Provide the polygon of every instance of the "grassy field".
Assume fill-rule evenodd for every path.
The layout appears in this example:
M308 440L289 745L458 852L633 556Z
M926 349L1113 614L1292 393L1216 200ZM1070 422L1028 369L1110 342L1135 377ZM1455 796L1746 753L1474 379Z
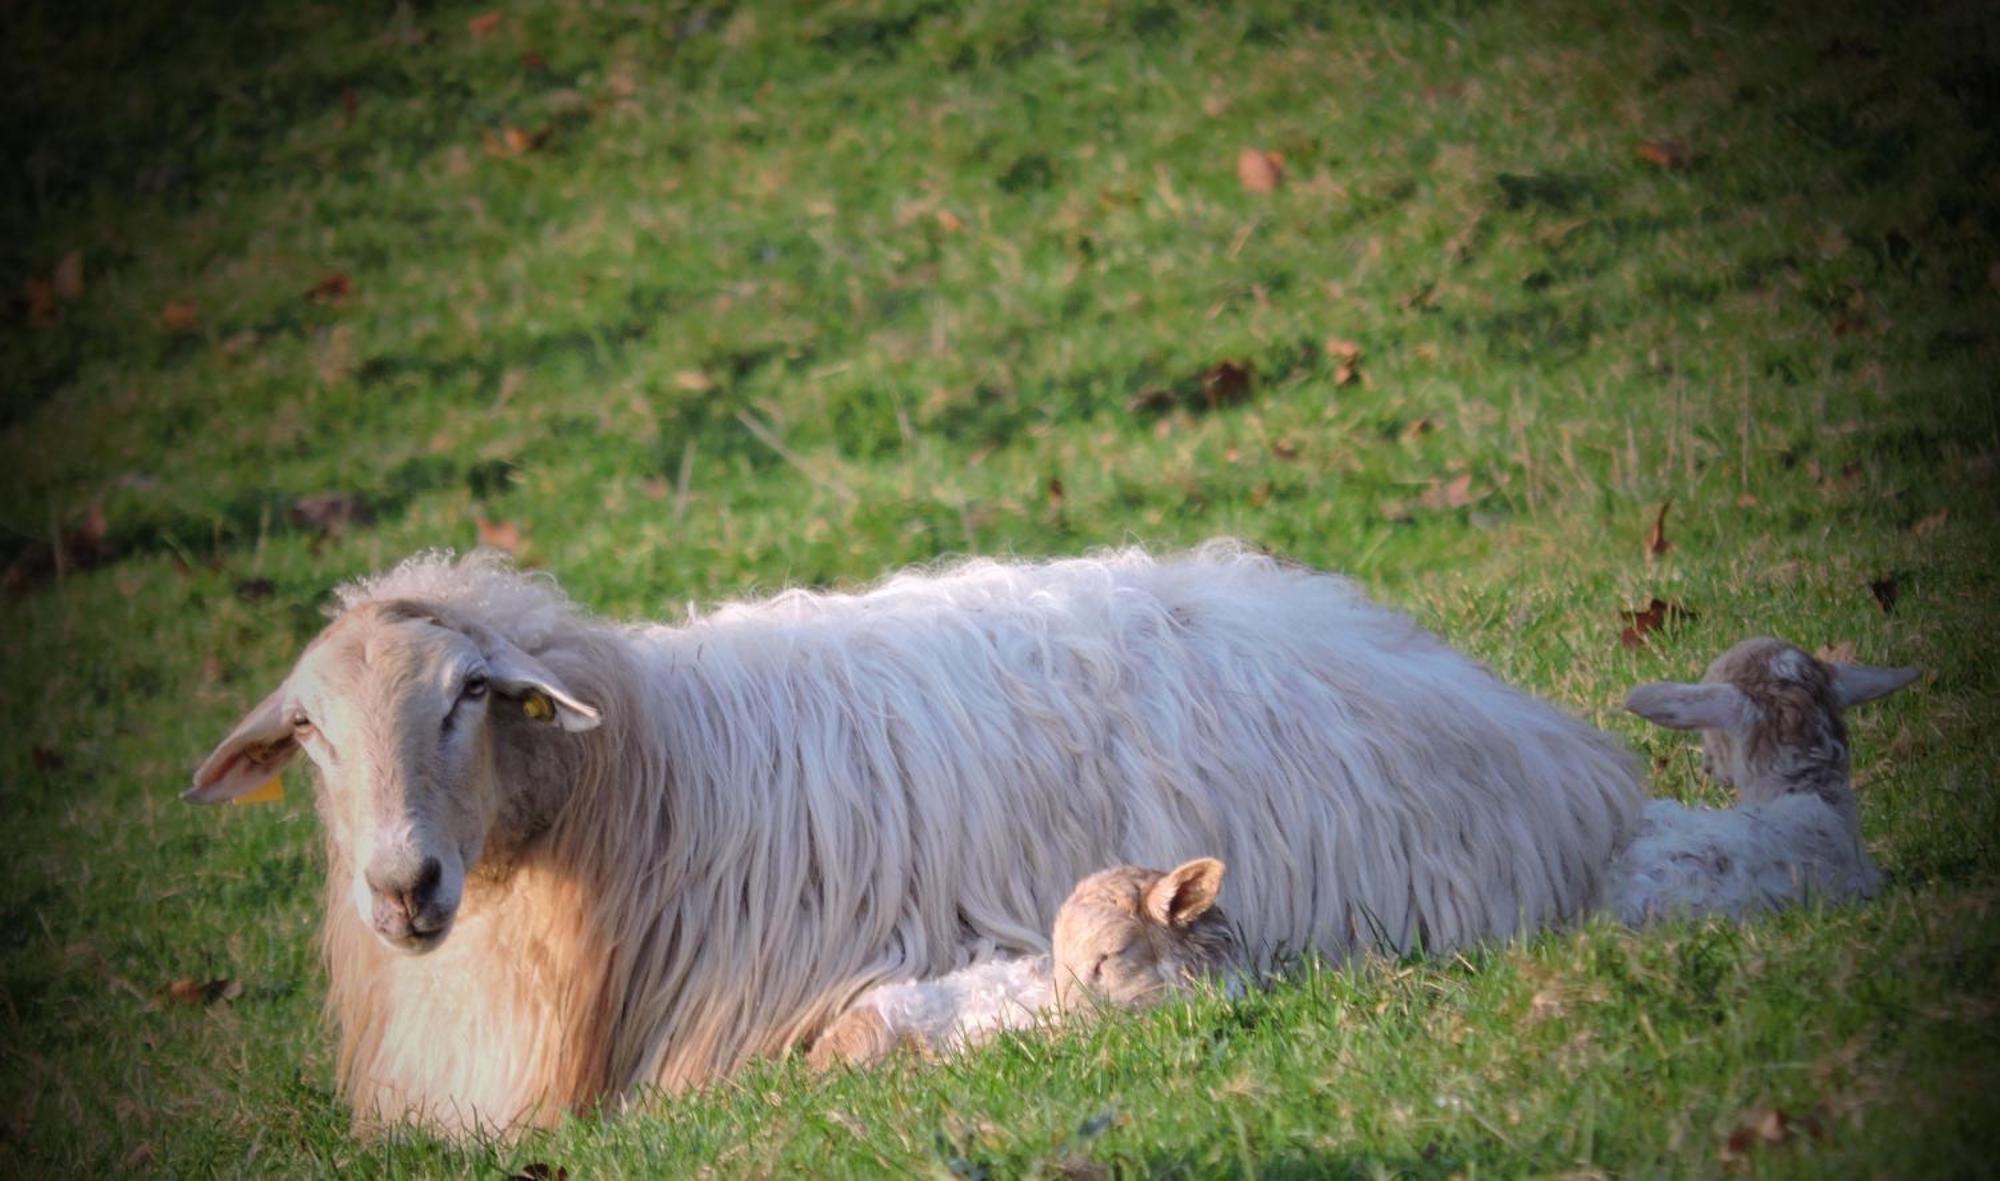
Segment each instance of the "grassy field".
M817 9L591 3L428 6L179 3L103 11L26 0L0 8L11 79L0 128L0 271L14 296L0 334L0 544L9 675L0 682L0 1156L22 1172L497 1177L538 1161L580 1177L804 1174L999 1177L1985 1174L2000 1149L2000 851L1996 529L2000 476L2000 22L1976 6L1757 5L844 3ZM1264 996L1175 1006L1063 1037L1017 1037L950 1065L820 1081L776 1062L724 1087L507 1145L353 1140L334 1093L313 935L319 852L304 775L279 807L198 811L175 801L192 765L289 667L334 583L429 545L507 544L608 615L651 618L788 584L847 585L952 554L1056 554L1134 540L1169 548L1222 532L1346 573L1521 684L1627 737L1649 760L1658 794L1721 803L1686 737L1648 729L1617 707L1638 680L1686 678L1740 636L1764 632L1929 670L1919 686L1852 719L1866 836L1891 884L1870 907L1632 933L1599 925L1457 957L1305 968ZM1695 618L1627 647L1622 612L1660 596ZM1648 532L1665 501L1667 551L1649 555Z

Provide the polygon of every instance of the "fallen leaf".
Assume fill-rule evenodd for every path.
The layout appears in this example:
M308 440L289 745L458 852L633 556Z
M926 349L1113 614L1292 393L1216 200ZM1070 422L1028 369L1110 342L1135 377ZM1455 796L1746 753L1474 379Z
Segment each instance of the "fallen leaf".
M171 982L164 991L164 998L175 1003L195 1005L210 1005L239 998L245 992L241 982L232 978L220 978L203 982L188 978L180 978Z
M359 496L349 493L329 492L307 495L295 500L288 513L293 525L314 527L324 534L336 534L354 527L365 527L374 521L374 513Z
M1108 1166L1081 1156L1071 1156L1056 1164L1056 1175L1066 1181L1109 1181L1115 1175Z
M1066 493L1064 485L1060 477L1053 476L1047 481L1046 490L1048 500L1051 506L1058 509L1062 508L1066 500Z
M531 50L524 52L521 57L521 64L524 69L531 72L540 72L545 70L547 66L546 58L539 52Z
M1240 402L1247 399L1253 387L1255 375L1254 366L1247 362L1223 361L1201 374L1200 381L1202 395L1209 409Z
M1127 409L1136 414L1163 414L1171 410L1176 406L1178 399L1172 391L1159 387L1148 387L1131 396L1127 403Z
M155 1159L156 1150L152 1142L141 1142L128 1151L121 1159L120 1168L124 1173L135 1173L148 1169Z
M568 1181L569 1175L565 1167L551 1165L541 1162L534 1162L523 1166L508 1176L507 1181Z
M504 14L496 9L470 17L467 22L468 31L474 38L482 38L494 32L504 22Z
M1699 619L1696 613L1676 603L1654 597L1645 608L1634 610L1621 610L1620 614L1629 622L1620 635L1621 646L1634 649L1648 642L1645 637L1651 632L1671 629Z
M505 126L497 136L492 131L482 129L482 137L486 153L490 156L502 158L519 157L540 147L550 136L553 128L545 127L531 132L512 126Z
M1656 558L1663 555L1673 548L1673 543L1667 539L1664 530L1664 523L1671 504L1671 500L1661 503L1646 544L1646 558L1649 563Z
M700 370L689 369L679 371L673 374L672 380L679 389L693 393L703 393L713 390L716 385L715 381Z
M1760 502L1755 495L1745 492L1738 497L1736 501L1737 508L1748 508L1757 506Z
M1424 310L1434 305L1438 284L1438 280L1427 280L1398 298L1398 304L1404 310Z
M490 519L482 515L475 515L475 522L480 544L512 555L520 552L522 540L518 526L511 522Z
M1729 1134L1719 1155L1725 1164L1739 1166L1747 1164L1750 1153L1758 1149L1788 1143L1802 1131L1815 1139L1823 1138L1824 1130L1816 1114L1796 1116L1777 1108L1762 1108L1749 1111Z
M1273 456L1281 460L1294 460L1300 452L1299 444L1293 439L1287 437L1278 439L1271 444L1271 451Z
M1337 363L1334 380L1336 386L1350 384L1357 375L1359 361L1362 355L1362 348L1358 343L1348 340L1329 338L1323 344L1324 352Z
M67 759L59 749L48 744L36 743L31 750L31 760L36 770L46 773L54 773L63 770L67 765Z
M30 277L24 281L23 293L29 325L37 329L53 328L57 322L55 293L52 284L47 280L37 277Z
M197 304L190 300L175 300L164 305L160 313L160 323L167 331L178 333L192 332L199 327L199 316Z
M335 271L324 276L306 292L306 298L315 303L325 305L339 304L352 293L352 281L345 272Z
M1918 538L1926 538L1935 533L1944 526L1948 519L1949 509L1941 509L1921 519L1912 526L1912 531Z
M1896 572L1891 572L1881 578L1870 582L1869 588L1884 615L1891 614L1900 595L1899 576Z
M664 500L670 490L670 486L665 478L659 475L653 475L645 478L641 484L642 492L652 500Z
M219 349L225 356L235 357L253 347L259 342L260 338L255 329L246 328L237 332L220 342Z
M1448 481L1433 480L1428 488L1416 498L1418 505L1428 509L1456 509L1470 506L1486 498L1489 493L1483 491L1476 494L1472 491L1473 476L1469 471L1459 475Z
M1405 441L1409 441L1435 430L1435 423L1427 416L1420 416L1406 425L1400 433L1400 438Z
M83 256L79 250L70 250L58 261L52 275L51 285L55 296L66 301L80 298L84 290Z
M274 596L276 587L272 579L265 577L253 577L239 580L234 585L234 594L241 600L247 602L259 602L268 600Z
M1276 153L1254 148L1245 148L1240 152L1236 162L1237 175L1243 190L1258 193L1270 193L1280 186L1283 177L1282 156Z
M1692 160L1692 154L1685 142L1669 139L1643 141L1635 148L1635 153L1641 160L1666 169L1684 169Z
M1817 660L1827 663L1852 664L1856 654L1854 644L1849 640L1821 646L1815 653Z
M963 229L965 225L964 221L949 210L939 208L934 216L937 225L946 233L956 233Z

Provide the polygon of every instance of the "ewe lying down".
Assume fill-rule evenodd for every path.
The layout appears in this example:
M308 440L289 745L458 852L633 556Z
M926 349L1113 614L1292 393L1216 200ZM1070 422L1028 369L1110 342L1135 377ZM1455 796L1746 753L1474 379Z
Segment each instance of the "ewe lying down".
M341 589L337 614L284 681L199 767L189 798L209 803L252 792L303 750L312 763L329 857L324 929L341 1087L363 1125L411 1117L446 1132L542 1121L649 1086L676 1091L811 1041L869 988L1048 949L1048 927L1071 884L1099 867L1216 854L1234 866L1231 893L1249 957L1313 947L1337 958L1360 944L1449 948L1579 918L1599 903L1604 867L1629 838L1642 795L1630 760L1611 738L1496 679L1401 616L1370 603L1345 581L1222 544L1164 561L1134 550L1042 563L969 562L940 572L903 574L860 594L790 592L662 627L613 624L578 611L551 584L489 559L427 556Z

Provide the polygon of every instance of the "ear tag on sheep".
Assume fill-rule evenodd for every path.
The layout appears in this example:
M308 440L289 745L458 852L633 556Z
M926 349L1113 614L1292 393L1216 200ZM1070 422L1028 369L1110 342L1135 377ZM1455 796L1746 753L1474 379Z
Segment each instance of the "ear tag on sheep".
M243 805L274 803L283 800L283 784L281 775L274 775L259 787L232 800L232 804Z
M522 699L522 712L528 719L539 722L548 722L554 720L556 712L553 702L548 696L540 692L531 692Z

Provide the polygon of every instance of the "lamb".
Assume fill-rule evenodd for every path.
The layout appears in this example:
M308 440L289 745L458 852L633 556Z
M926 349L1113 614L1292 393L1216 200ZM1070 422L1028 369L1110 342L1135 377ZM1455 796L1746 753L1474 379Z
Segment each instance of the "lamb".
M1670 915L1733 917L1793 905L1812 897L1835 901L1871 898L1879 891L1880 876L1862 843L1841 710L1897 691L1920 674L1915 668L1881 668L1824 662L1781 640L1758 637L1737 644L1711 663L1701 684L1655 683L1633 689L1627 708L1665 727L1703 730L1704 772L1737 790L1739 803L1724 810L1690 808L1666 799L1647 802L1636 839L1615 862L1609 876L1609 907L1622 921L1635 926Z
M1102 870L1082 880L1055 916L1052 956L1013 957L971 965L934 980L885 984L868 991L814 1043L807 1062L814 1070L872 1064L903 1048L931 1058L974 1045L1004 1030L1027 1028L1052 1019L1057 1009L1074 1010L1093 1000L1130 1009L1148 1006L1205 975L1218 974L1237 960L1240 948L1216 900L1225 866L1219 860L1201 857L1167 872L1128 865Z
M1057 904L1084 873L1109 864L1174 864L1200 850L1229 859L1249 957L1316 949L1337 959L1361 944L1443 949L1580 919L1598 903L1606 865L1632 834L1643 793L1631 757L1610 737L1497 679L1414 624L1331 576L1222 542L1166 561L1133 549L1045 563L981 561L897 576L863 593L791 591L664 625L621 625L587 616L552 585L489 556L426 555L339 589L335 615L285 678L198 767L188 799L212 803L253 793L302 752L312 761L327 855L323 929L339 1088L363 1130L407 1119L445 1134L515 1130L652 1091L674 1094L811 1041L868 989L1003 956L1044 954Z

